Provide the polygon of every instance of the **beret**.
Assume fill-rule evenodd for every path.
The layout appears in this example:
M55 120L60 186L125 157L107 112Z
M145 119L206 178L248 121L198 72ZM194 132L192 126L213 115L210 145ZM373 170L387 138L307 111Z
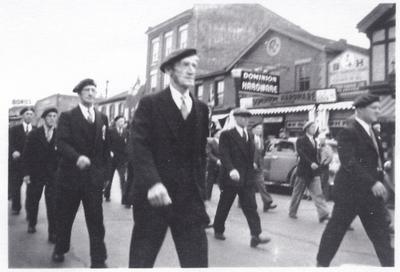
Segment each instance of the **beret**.
M114 122L116 122L118 119L123 118L125 117L123 115L118 115L114 118Z
M165 73L165 71L166 67L171 65L175 63L184 58L197 54L197 50L193 48L185 48L183 49L179 49L170 53L163 61L160 66L160 70Z
M35 112L34 108L32 107L24 107L24 108L20 110L20 115L23 115L26 111L30 111Z
M371 104L375 102L380 101L379 96L369 93L365 93L367 94L363 94L355 98L353 105L356 108L362 108L366 107Z
M73 90L74 93L78 93L79 94L82 90L83 88L87 86L92 85L96 87L97 87L97 86L94 80L89 78L85 79L84 79L77 84Z
M41 118L45 118L47 115L47 114L51 112L58 113L58 112L57 108L53 107L49 108L48 108L44 110L41 116Z
M238 108L234 110L233 113L234 116L248 117L252 117L251 116L250 110L249 112L247 109L240 108Z
M303 126L303 130L304 132L307 128L313 124L315 124L315 122L311 120L307 121Z

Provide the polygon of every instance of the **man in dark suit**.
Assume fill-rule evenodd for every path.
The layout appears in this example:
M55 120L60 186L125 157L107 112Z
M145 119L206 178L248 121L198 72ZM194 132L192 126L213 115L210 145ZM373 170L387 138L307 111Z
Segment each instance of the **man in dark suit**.
M271 209L274 209L278 206L275 204L273 204L272 196L268 192L266 186L264 182L264 175L262 167L263 163L263 160L265 152L265 148L263 136L263 123L257 123L253 126L252 130L254 137L255 150L254 155L254 161L256 165L255 174L255 181L257 188L259 192L264 205L263 207L263 211L266 212Z
M329 210L322 191L319 169L319 162L317 148L317 143L314 137L316 130L316 124L312 121L307 121L303 127L305 135L297 139L296 144L297 152L300 159L297 168L297 177L294 186L289 211L289 217L297 220L297 212L303 195L306 188L308 188L317 210L319 221L321 223L329 219Z
M379 260L382 266L394 266L394 250L391 245L391 240L389 230L389 223L385 216L385 200L387 192L383 183L383 166L384 162L380 140L372 129L371 124L378 119L380 108L379 97L368 93L357 97L354 102L356 110L354 120L350 120L348 126L339 133L338 140L338 149L341 165L336 175L334 184L333 199L335 203L331 217L322 236L317 257L317 266L329 266L340 245L348 227L358 214L366 232L373 244Z
M102 191L106 177L110 156L108 129L108 121L106 116L95 109L94 105L96 94L96 83L91 79L83 79L72 91L79 94L80 102L78 106L60 115L56 140L57 148L61 157L57 173L57 189L56 206L57 210L56 221L56 243L52 257L53 261L61 263L64 259L64 254L69 251L72 225L81 201L82 200L90 241L91 268L102 268L106 267L105 261L107 256L104 240L105 232L103 221L102 200Z
M110 175L105 187L104 194L106 201L110 201L110 192L115 170L117 170L119 177L120 181L121 197L121 204L126 205L126 201L124 198L125 194L126 180L127 162L128 160L127 147L128 131L124 128L125 122L125 118L121 115L114 118L115 128L109 130L110 134L111 164ZM128 204L127 207L131 207Z
M37 222L39 203L45 185L45 199L48 223L48 239L50 243L55 243L55 193L55 175L57 167L58 158L55 146L56 124L58 112L56 108L48 108L42 113L41 117L44 121L43 126L33 131L28 135L23 154L24 181L27 185L27 196L25 204L27 213L28 225L28 233L34 233Z
M207 152L207 167L206 190L206 200L210 200L212 195L212 190L214 185L217 181L218 176L219 174L219 170L221 165L219 149L219 138L221 131L222 130L217 130L213 136L207 139L207 144L206 148Z
M255 198L255 188L254 173L256 166L254 162L254 141L252 135L247 132L247 127L251 113L244 109L236 109L233 113L236 123L235 127L222 133L220 137L220 143L219 147L221 155L222 166L221 189L221 193L213 225L215 239L224 240L227 238L223 234L225 230L225 222L236 195L238 195L242 210L246 218L249 225L251 236L250 246L255 247L259 244L268 243L270 238L261 236L262 231Z
M195 75L198 61L195 49L186 48L178 50L171 53L160 66L160 70L170 76L170 86L160 92L142 98L134 116L131 131L132 147L133 183L129 196L133 202L133 210L134 224L130 249L129 267L140 268L153 266L169 225L174 240L181 267L208 267L208 252L207 239L204 228L210 222L203 203L205 187L206 139L208 135L208 109L206 105L193 97L188 88L194 86Z
M9 128L9 193L11 194L12 206L12 215L19 215L21 208L21 186L23 182L23 174L22 155L27 136L35 127L31 124L34 114L34 109L30 107L24 107L20 112L23 121L22 124Z

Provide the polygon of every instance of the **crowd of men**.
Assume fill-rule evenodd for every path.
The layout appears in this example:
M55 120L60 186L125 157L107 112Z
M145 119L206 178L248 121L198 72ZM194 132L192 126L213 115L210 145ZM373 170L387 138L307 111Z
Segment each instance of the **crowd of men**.
M21 208L21 186L24 181L27 185L26 208L29 233L35 233L39 203L44 187L47 212L49 241L55 244L52 258L53 262L62 262L70 248L71 232L76 213L82 201L90 242L91 268L105 268L107 256L102 206L103 200L110 201L110 191L115 170L119 175L122 199L120 203L133 210L134 224L129 252L129 267L138 268L153 267L168 228L170 227L181 267L208 267L208 244L205 229L212 226L216 240L226 240L224 233L227 216L237 195L250 230L249 244L252 248L267 243L272 239L262 232L255 196L256 189L261 193L264 213L276 207L264 184L262 161L266 148L262 133L262 123L248 127L251 113L245 109L233 109L234 125L229 129L215 132L214 138L209 137L209 109L205 104L192 96L188 89L194 85L199 58L196 49L187 48L172 52L161 64L160 70L171 78L170 84L166 89L141 99L128 130L123 115L114 119L114 127L110 129L107 117L95 109L96 83L91 79L84 79L72 90L81 98L78 106L60 114L56 108L48 108L41 115L43 125L37 128L31 125L34 109L26 108L21 111L23 124L10 128L9 137L9 196L13 215L19 215ZM377 120L379 112L379 97L367 93L354 100L355 118L338 136L338 151L341 165L335 178L334 207L331 213L326 204L326 181L333 153L325 146L323 139L319 144L315 141L316 125L313 121L306 121L303 128L304 134L296 143L299 162L288 216L296 220L298 206L307 187L315 204L320 222L328 221L320 243L317 259L317 266L329 266L345 234L354 218L358 215L375 249L382 266L394 266L394 253L390 238L390 220L385 204L387 190L383 184L385 166L380 139L370 125ZM221 192L214 220L210 222L204 203L211 198L213 186L217 182Z

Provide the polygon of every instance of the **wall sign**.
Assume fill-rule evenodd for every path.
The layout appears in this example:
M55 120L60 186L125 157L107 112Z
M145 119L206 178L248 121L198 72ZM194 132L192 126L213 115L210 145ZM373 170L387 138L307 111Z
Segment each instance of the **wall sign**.
M240 90L243 92L247 92L259 94L270 94L275 95L279 94L279 76L258 72L242 71L240 82Z
M274 56L278 54L280 50L281 46L281 41L278 37L274 37L269 40L265 42L267 52L269 56Z

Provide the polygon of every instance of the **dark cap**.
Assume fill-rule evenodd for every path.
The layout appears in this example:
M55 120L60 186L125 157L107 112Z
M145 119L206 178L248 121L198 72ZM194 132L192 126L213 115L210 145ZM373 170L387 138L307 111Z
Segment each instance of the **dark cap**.
M79 94L82 90L83 88L87 86L92 85L96 87L97 87L97 86L94 80L89 78L83 80L78 83L73 90L73 92L77 93Z
M371 104L375 102L380 101L379 96L369 93L365 93L367 94L363 94L355 98L353 105L356 108L364 108Z
M309 127L313 124L315 124L315 122L311 120L307 121L303 126L303 131L306 131L308 127Z
M20 115L23 115L26 111L30 111L35 112L34 108L32 107L24 107L24 108L20 110Z
M234 116L248 117L252 117L251 116L250 110L249 112L247 109L240 108L238 108L234 110L233 113Z
M118 115L114 118L114 122L115 122L119 119L122 118L126 118L122 115Z
M52 112L57 113L58 113L58 112L57 108L53 107L49 108L48 108L44 110L41 116L41 118L45 118L48 114Z
M170 53L164 60L161 64L160 66L160 70L165 73L165 69L169 66L170 66L182 59L197 54L197 50L193 48L186 48L184 49L179 49Z

